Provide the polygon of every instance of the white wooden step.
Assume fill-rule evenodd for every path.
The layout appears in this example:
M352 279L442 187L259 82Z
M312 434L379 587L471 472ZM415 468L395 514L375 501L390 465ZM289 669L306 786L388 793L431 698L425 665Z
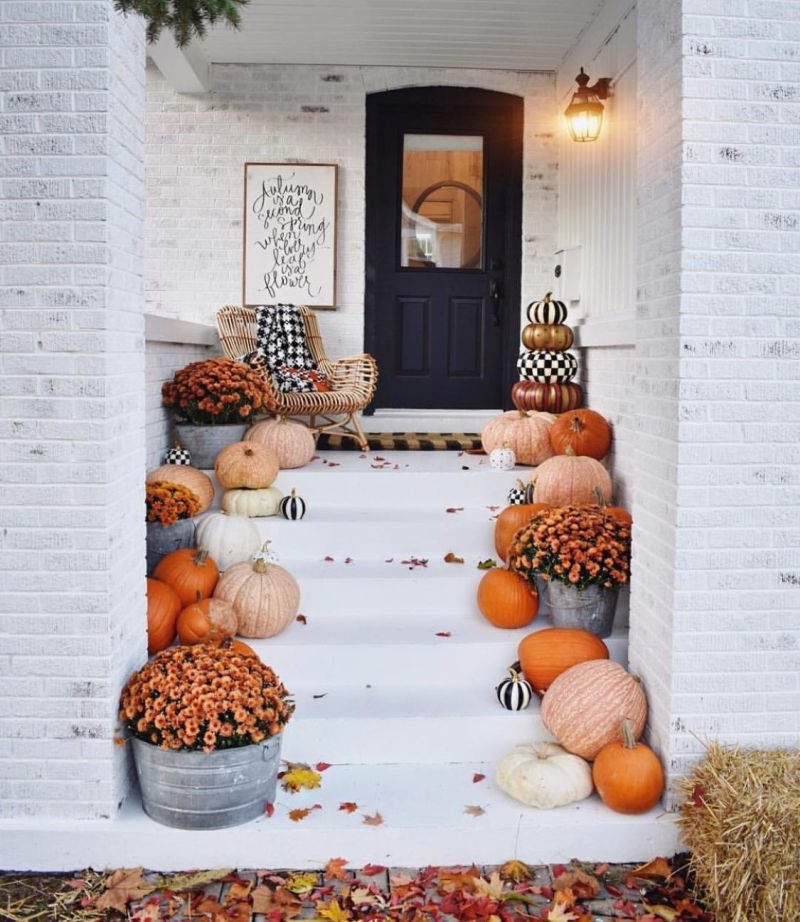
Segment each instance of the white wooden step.
M118 818L103 822L54 821L28 818L0 823L0 866L39 871L68 871L89 866L97 869L140 865L160 871L215 867L266 867L321 868L333 856L345 857L353 867L371 862L392 866L495 864L516 856L529 863L566 862L573 858L589 861L639 862L678 851L677 824L659 808L640 816L624 816L606 809L596 797L551 811L539 811L514 802L495 787L493 763L453 762L438 764L334 765L323 774L322 788L290 795L280 791L274 815L237 827L211 831L187 831L161 826L146 817L136 796L130 796ZM321 804L299 823L289 820L288 810ZM363 818L380 812L382 825L365 826ZM338 809L341 802L355 802L359 808L352 814ZM467 806L478 806L486 812L476 817L464 812ZM486 779L473 783L475 773L486 775Z

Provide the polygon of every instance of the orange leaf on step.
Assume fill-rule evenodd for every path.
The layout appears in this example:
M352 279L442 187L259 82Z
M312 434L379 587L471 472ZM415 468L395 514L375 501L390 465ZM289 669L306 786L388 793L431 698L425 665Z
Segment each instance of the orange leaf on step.
M381 865L373 864L370 863L363 866L361 873L365 876L369 877L378 875L386 871L386 867Z
M283 887L278 887L274 891L265 885L261 885L252 892L252 913L268 915L274 913L282 920L292 919L301 913L303 906L303 901Z
M144 868L138 867L133 869L119 869L108 876L103 882L105 890L94 904L97 909L114 909L126 915L126 903L140 899L157 889L156 885L143 880Z
M443 558L445 563L454 564L464 564L464 557L459 556L452 552L448 552Z
M555 890L574 894L574 899L593 899L600 892L600 883L595 877L580 870L564 872L553 879L553 886Z
M632 872L633 877L646 879L653 878L661 878L665 879L670 877L672 873L672 869L667 860L663 857L657 857L649 862L634 869Z
M320 810L323 808L319 803L307 808L289 810L289 818L294 822L298 822L306 818L313 810Z
M353 813L357 811L358 807L357 803L353 802L341 802L338 809L341 811L349 813Z
M253 883L249 881L235 880L228 889L224 897L223 902L227 905L243 900L247 899L253 887Z
M377 810L374 815L363 815L362 824L370 826L377 826L382 825L384 821L382 815Z
M485 809L478 805L469 805L465 807L463 812L474 817L478 817L485 814Z
M331 858L327 863L324 869L324 873L325 877L331 879L346 880L348 876L346 870L347 858Z

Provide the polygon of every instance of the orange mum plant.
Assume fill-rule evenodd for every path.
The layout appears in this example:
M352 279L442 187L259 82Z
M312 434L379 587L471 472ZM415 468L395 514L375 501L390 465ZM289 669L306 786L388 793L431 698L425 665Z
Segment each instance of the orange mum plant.
M238 651L230 644L217 645L205 644L171 647L161 652L131 676L121 694L119 717L132 736L165 749L214 751L258 743L281 732L294 711L294 704L285 688L273 671L257 658Z
M600 508L584 506L562 506L541 511L515 535L510 548L509 568L532 580L536 574L546 580L557 580L581 589L591 584L599 584L607 588L617 588L628 581L630 568L631 529L628 524L606 514Z
M162 385L162 402L186 422L197 425L207 425L243 422L249 420L263 405L264 386L259 377L247 364L224 358L217 358L192 363L175 373L173 378Z
M146 484L146 522L160 522L163 526L175 524L178 520L189 518L199 513L201 509L201 503L199 498L194 492L184 485L165 481L153 481Z

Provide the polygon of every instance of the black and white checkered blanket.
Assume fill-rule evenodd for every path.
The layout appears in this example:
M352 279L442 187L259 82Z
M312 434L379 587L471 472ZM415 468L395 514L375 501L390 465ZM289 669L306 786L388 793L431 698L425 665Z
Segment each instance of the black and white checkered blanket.
M279 304L256 307L256 350L238 358L254 367L266 366L278 392L306 392L318 389L318 381L324 378L312 356L307 344L304 323L296 305Z

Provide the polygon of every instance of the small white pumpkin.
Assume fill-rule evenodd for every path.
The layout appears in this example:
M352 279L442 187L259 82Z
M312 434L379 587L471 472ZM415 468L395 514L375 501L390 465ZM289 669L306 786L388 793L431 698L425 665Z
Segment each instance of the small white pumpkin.
M221 571L226 570L235 564L250 560L261 546L261 538L257 527L247 516L231 515L222 512L208 514L197 525L195 538L196 546L206 549Z
M508 447L501 447L491 450L489 459L492 469L504 471L514 470L516 459L514 451Z
M593 786L591 766L580 757L569 754L558 744L547 742L518 745L499 762L496 775L497 785L509 796L526 804L541 809L549 809L585 799L593 792Z
M248 517L264 517L276 515L283 495L275 486L261 489L232 489L225 492L222 499L222 508L224 512L234 515L242 515Z

